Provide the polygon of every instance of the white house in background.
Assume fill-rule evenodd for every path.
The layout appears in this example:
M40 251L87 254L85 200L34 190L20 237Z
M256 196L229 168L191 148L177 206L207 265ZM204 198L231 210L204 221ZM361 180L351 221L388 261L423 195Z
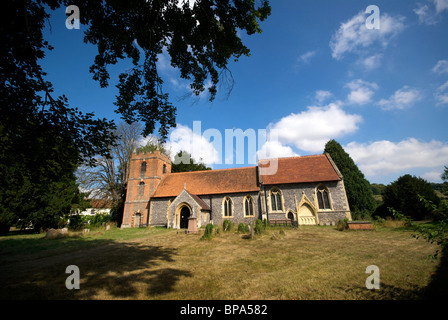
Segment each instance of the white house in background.
M85 216L93 216L96 214L110 214L112 206L112 201L111 201L107 199L91 199L90 201L91 207L87 208L83 211L80 211L79 214Z

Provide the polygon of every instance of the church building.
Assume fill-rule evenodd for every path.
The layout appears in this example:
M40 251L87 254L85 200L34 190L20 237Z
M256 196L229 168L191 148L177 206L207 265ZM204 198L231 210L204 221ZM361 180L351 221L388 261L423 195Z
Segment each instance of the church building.
M342 175L328 154L275 159L276 171L264 170L263 162L259 162L257 166L237 168L175 173L171 173L171 159L157 150L153 153L134 153L131 160L126 200L123 216L122 227L161 226L179 229L187 228L189 219L194 219L197 228L210 223L221 225L225 219L237 224L242 223L248 224L257 219L266 219L270 222L289 219L294 225L325 225L336 224L338 220L347 218L351 221L351 216Z

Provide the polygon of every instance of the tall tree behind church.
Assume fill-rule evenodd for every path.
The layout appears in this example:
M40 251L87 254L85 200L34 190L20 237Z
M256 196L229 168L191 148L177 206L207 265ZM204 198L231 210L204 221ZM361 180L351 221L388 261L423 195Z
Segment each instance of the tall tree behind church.
M352 217L355 219L361 218L367 215L371 215L376 207L376 202L373 196L369 181L366 180L364 175L347 152L342 147L336 140L329 140L325 146L324 152L329 154L336 164L343 176L346 189L347 196L352 213Z

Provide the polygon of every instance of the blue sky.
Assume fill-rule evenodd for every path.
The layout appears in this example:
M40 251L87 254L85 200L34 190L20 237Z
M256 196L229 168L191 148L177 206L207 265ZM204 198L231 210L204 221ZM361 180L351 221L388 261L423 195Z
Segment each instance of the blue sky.
M215 101L210 103L205 95L198 97L192 96L187 82L180 79L178 70L171 68L168 54L159 55L159 69L172 102L177 106L177 128L172 131L168 145L173 152L184 148L216 169L221 168L253 165L255 157L308 155L322 153L325 144L330 138L338 141L355 161L370 182L388 184L407 172L422 177L429 181L440 182L440 176L448 162L448 131L446 127L448 112L448 0L410 0L379 1L343 0L325 1L313 0L287 1L271 1L272 15L261 24L263 33L249 36L240 30L240 36L251 51L251 57L243 57L229 65L234 81L233 89L229 96L224 84ZM111 80L108 88L102 89L91 77L89 70L96 52L95 47L82 43L84 27L71 30L65 29L65 7L53 13L51 27L46 29L46 39L56 48L42 62L48 80L52 81L58 94L66 94L71 105L103 117L120 121L113 104L117 91L115 85L119 73L130 67L129 61L124 61L111 68ZM243 149L237 147L236 141L226 138L226 132L256 134L256 146L245 145ZM379 29L367 29L365 22L372 13L365 12L368 5L376 5L379 10ZM222 145L207 137L209 133L222 135ZM265 139L260 138L264 132L276 132ZM237 159L242 153L246 154L243 162ZM229 141L233 141L233 147L225 148Z

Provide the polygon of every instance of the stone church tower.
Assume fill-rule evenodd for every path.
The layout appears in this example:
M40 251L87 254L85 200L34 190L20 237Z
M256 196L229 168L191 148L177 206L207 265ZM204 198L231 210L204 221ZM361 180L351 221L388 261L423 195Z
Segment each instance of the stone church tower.
M157 150L152 153L138 153L134 152L131 159L125 206L124 207L122 227L132 227L147 226L149 217L149 200L151 195L157 187L164 175L171 173L171 159Z

